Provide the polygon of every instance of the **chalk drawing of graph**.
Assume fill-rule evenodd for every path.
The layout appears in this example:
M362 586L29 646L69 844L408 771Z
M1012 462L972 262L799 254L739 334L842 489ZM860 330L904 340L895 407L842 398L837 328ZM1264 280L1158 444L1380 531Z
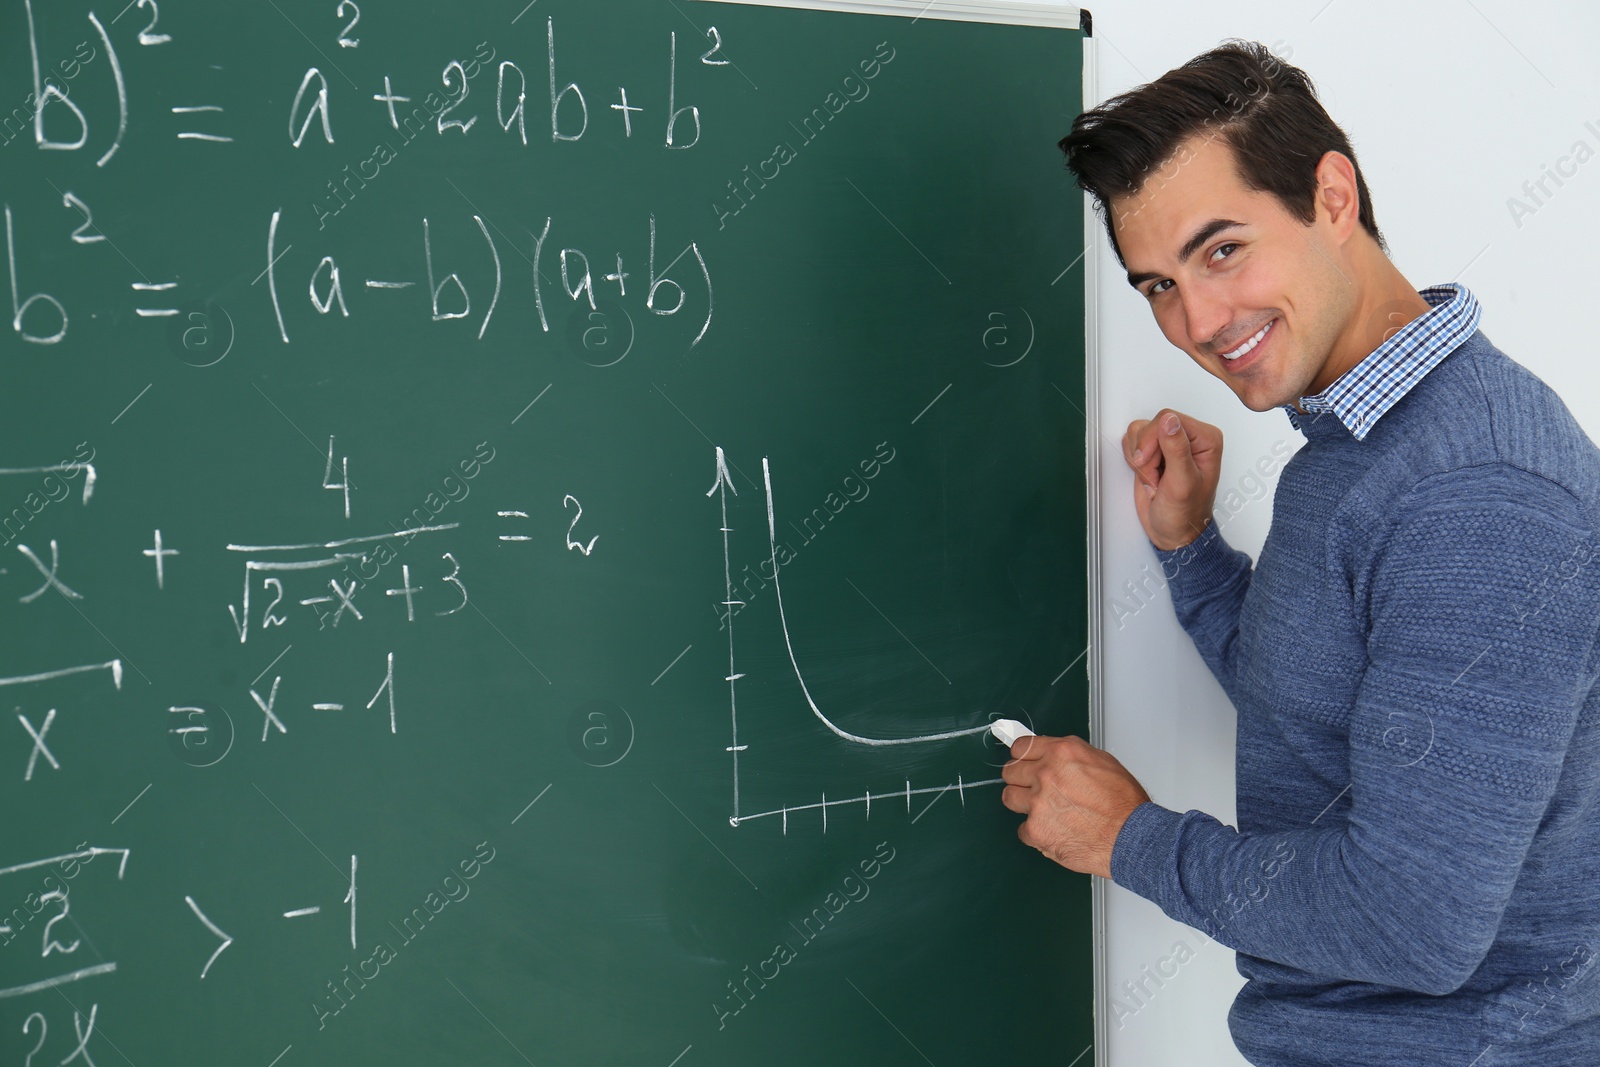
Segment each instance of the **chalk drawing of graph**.
M914 788L907 779L903 788L877 793L868 790L859 796L829 799L824 792L819 801L789 805L761 812L741 812L739 790L739 754L749 748L738 740L736 684L744 676L735 668L733 609L744 604L735 598L731 575L726 495L730 491L737 495L721 446L716 446L716 481L705 495L720 494L725 580L725 606L727 617L729 664L726 680L729 687L731 742L726 749L732 756L733 790L733 811L729 821L733 827L761 818L779 816L785 835L789 813L820 810L825 833L828 808L859 804L864 805L869 818L872 801L904 801L910 812L912 797L923 794L939 794L955 788L964 801L964 789L1002 784L1004 779L994 778L966 783L959 774L955 782ZM769 460L763 456L762 463L773 587L788 656L804 699L814 717L834 735L858 745L877 747L935 743L988 732L989 724L955 730L895 738L868 737L848 731L829 719L813 698L796 657L784 611L777 553L775 514Z

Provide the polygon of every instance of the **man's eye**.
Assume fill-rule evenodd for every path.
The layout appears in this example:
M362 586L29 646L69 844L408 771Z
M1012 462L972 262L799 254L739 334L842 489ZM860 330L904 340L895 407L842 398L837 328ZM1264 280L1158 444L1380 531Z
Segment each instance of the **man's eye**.
M1235 249L1240 246L1236 243L1225 243L1219 246L1213 253L1213 259L1215 259L1216 254L1221 252L1225 249Z
M1151 285L1147 291L1147 296L1152 296L1164 291L1160 287L1164 285L1170 284L1170 279L1161 279Z

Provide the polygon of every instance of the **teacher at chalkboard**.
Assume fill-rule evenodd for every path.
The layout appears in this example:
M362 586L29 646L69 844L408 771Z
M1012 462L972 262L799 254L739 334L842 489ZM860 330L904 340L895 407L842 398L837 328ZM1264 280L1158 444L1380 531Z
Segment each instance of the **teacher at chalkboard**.
M1600 1064L1600 561L1600 454L1554 391L1488 341L1476 297L1458 282L1416 290L1390 261L1353 148L1319 103L1308 77L1258 44L1231 41L1077 118L1060 148L1104 219L1112 246L1166 338L1255 412L1281 408L1307 441L1281 471L1268 536L1256 562L1226 543L1212 514L1224 444L1218 428L1168 408L1131 423L1123 440L1137 514L1165 575L1178 619L1237 710L1237 829L1197 810L1179 812L1157 805L1115 758L1076 737L1018 739L1005 770L1004 805L1027 816L1018 837L1065 867L1110 878L1232 949L1246 982L1227 1017L1236 1046L1258 1065Z

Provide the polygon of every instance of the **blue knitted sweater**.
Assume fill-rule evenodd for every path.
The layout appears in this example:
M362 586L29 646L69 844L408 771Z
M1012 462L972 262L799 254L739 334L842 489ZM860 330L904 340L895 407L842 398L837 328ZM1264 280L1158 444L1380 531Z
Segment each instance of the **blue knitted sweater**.
M1213 521L1191 546L1157 552L1179 620L1237 710L1237 830L1196 809L1181 813L1147 801L1132 813L1113 844L1112 879L1236 951L1245 982L1227 1017L1235 1043L1252 1063L1274 1067L1439 1064L1467 1067L1600 1064L1600 454L1554 391L1475 332L1424 377L1359 441L1331 414L1300 418L1307 443L1282 470L1269 532L1257 562L1226 544Z

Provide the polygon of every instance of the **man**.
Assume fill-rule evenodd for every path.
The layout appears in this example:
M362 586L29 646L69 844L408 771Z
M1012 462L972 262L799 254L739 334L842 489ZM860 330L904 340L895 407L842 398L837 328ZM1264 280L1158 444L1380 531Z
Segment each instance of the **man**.
M1227 545L1211 518L1224 441L1218 428L1169 409L1130 424L1123 442L1138 516L1167 577L1177 617L1237 709L1237 830L1201 812L1158 806L1115 758L1077 738L1023 738L1013 745L1002 802L1027 816L1018 837L1068 868L1110 878L1235 950L1246 983L1229 1012L1230 1033L1248 1060L1261 1065L1600 1064L1600 572L1600 453L1546 384L1503 354L1478 329L1478 301L1459 283L1416 291L1389 261L1353 149L1317 101L1308 78L1255 43L1229 42L1078 118L1060 147L1104 218L1113 247L1167 339L1258 412L1281 406L1307 442L1281 472L1270 531L1257 562Z

